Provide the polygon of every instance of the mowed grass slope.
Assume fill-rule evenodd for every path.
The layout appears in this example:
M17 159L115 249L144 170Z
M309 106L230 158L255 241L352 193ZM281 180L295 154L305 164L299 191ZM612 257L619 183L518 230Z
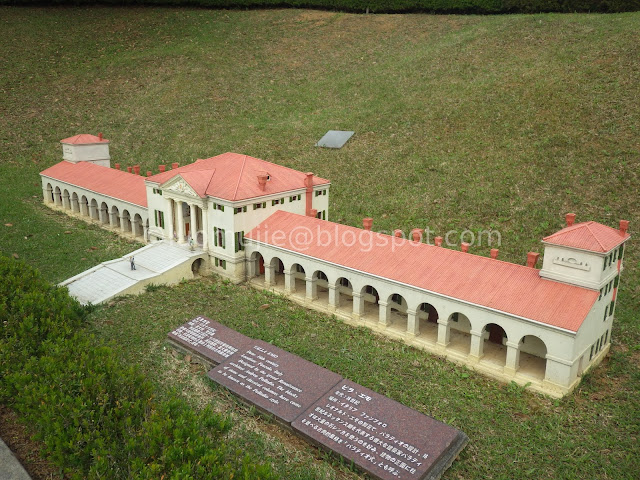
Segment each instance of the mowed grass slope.
M228 151L244 153L331 179L330 219L357 226L365 215L374 217L374 229L429 227L433 232L495 230L501 233L500 257L524 264L527 251L541 251L540 239L562 227L564 213L576 211L579 221L595 220L615 227L620 218L630 219L632 234L640 223L638 166L640 162L640 14L497 16L356 15L298 10L226 11L162 9L26 9L0 8L0 253L20 256L56 282L137 247L94 227L54 213L42 206L38 172L61 159L59 140L75 134L103 132L111 141L112 161L156 171L159 164L186 163ZM93 316L97 341L113 340L120 353L157 379L159 394L176 382L196 404L212 398L218 408L238 411L237 438L248 450L271 458L283 478L341 478L355 475L318 459L324 456L258 418L161 347L168 331L196 314L204 314L256 338L263 338L465 431L472 441L444 478L635 478L639 470L640 400L639 255L636 239L627 247L611 355L572 396L558 402L495 382L442 360L289 304L276 297L209 279L160 290L100 308ZM355 130L356 134L342 150L321 150L312 146L329 129ZM472 246L472 252L487 256L490 245Z

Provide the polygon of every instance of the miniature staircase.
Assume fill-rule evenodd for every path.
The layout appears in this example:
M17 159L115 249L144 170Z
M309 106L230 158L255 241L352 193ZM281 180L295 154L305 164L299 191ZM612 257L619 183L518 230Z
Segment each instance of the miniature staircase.
M81 304L97 304L105 302L120 295L141 293L148 284L175 284L184 279L189 279L194 277L192 266L200 257L205 264L208 254L201 249L190 250L188 246L166 241L160 241L145 246L121 258L105 262L66 280L58 285L67 287L71 296L75 297ZM130 259L132 255L135 260L136 270L131 270Z

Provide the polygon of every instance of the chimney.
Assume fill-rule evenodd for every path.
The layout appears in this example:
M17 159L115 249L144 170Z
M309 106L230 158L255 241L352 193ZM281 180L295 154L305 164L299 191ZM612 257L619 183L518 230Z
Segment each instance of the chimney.
M499 249L491 249L490 254L490 255L492 259L498 259Z
M466 242L462 242L461 245L461 251L465 253L468 253L470 245L470 244Z
M421 242L422 238L422 229L416 228L411 231L413 241L417 242Z
M619 226L619 230L621 235L625 235L627 232L629 225L629 221L627 220L620 220Z
M134 173L137 175L141 174L140 173L140 165L134 165L133 168Z
M527 255L527 267L534 268L535 268L537 262L540 255L539 253L533 252L529 252Z
M148 177L152 176L153 172L152 174L152 170L151 172L150 170L146 172L146 176Z
M121 168L119 163L115 163L115 168L116 170L120 170L120 168Z
M318 213L317 209L311 209L308 216L315 218L317 217L317 213Z
M402 234L403 234L402 230L398 229L397 229L395 230L394 231L394 237L398 238L402 238Z
M100 141L104 140L103 139L103 133L102 132L98 133L99 142Z
M130 173L132 173L132 167L130 166L127 167L127 172Z
M257 175L258 181L259 186L262 191L265 191L266 187L266 184L268 176L266 172L262 172Z
M306 202L305 208L305 212L307 216L311 216L310 213L311 213L313 197L313 178L314 174L311 172L306 172L305 175L304 185L306 188L305 202Z
M569 227L573 225L575 220L576 214L572 213L568 213L567 215L566 213L566 219L567 227Z
M172 165L172 169L176 169L179 168L179 163L175 162L173 162Z
M159 165L159 171L160 173L164 173L166 169L166 166L164 165Z
M435 246L440 247L442 246L443 241L443 237L439 236L436 236L434 240L435 242Z
M371 231L373 222L373 219L369 217L363 219L363 228L368 231Z

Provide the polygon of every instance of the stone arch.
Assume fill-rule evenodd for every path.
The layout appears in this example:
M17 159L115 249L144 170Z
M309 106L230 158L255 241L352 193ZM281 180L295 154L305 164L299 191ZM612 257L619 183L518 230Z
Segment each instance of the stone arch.
M201 268L203 263L203 259L202 258L198 258L192 263L191 270L194 275L195 275L199 274L200 268Z
M59 186L56 186L54 190L54 204L57 206L62 206L62 195L61 190Z
M521 374L541 380L545 379L547 362L546 358L547 354L547 347L544 341L536 335L525 335L520 340L518 346L519 357L517 362L517 371Z
M122 231L125 232L131 232L132 230L131 217L129 211L125 209L125 210L122 211L121 222L122 220L121 227Z
M144 230L142 218L140 214L136 213L134 216L132 230L135 237L143 237L144 235Z
M306 271L304 267L299 263L293 263L289 269L290 277L290 286L289 290L292 292L296 292L302 296L306 296Z
M80 200L80 214L83 216L89 216L89 203L87 197L83 194Z
M79 198L77 192L74 191L71 195L71 208L72 212L79 213L80 211L80 207Z
M269 267L272 271L272 278L270 283L275 286L284 287L285 281L285 266L282 260L278 256L273 256L269 262Z
M47 203L55 203L55 200L53 194L53 188L51 184L52 183L47 183L46 190L45 199Z
M249 257L247 272L249 278L258 278L264 280L265 274L265 261L263 255L257 251L253 251Z
M406 331L408 326L408 316L407 314L408 304L405 298L400 293L391 293L386 299L386 306L382 304L380 306L380 323L390 326L394 329L398 330L402 332Z
M317 300L322 303L329 304L329 279L325 272L321 270L315 270L311 277L311 297L313 300Z
M359 305L357 305L354 299L354 312L359 314L361 319L366 322L379 323L379 306L380 296L377 289L371 285L364 285L360 291ZM357 307L359 311L355 311Z
M102 202L100 206L99 215L100 222L103 224L109 224L109 208L106 202Z
M69 191L65 188L62 194L62 203L63 207L67 210L71 210L71 204Z
M353 285L349 279L345 277L340 277L334 282L335 292L335 306L338 311L342 311L346 314L351 315L353 311Z
M97 200L94 198L92 198L89 205L90 218L94 220L99 220L99 209Z
M506 332L503 327L495 323L487 323L482 330L482 349L479 356L486 362L492 364L503 367L506 365L506 343L508 339Z
M453 312L448 318L449 338L449 343L448 348L454 351L467 355L470 353L472 324L469 318L464 314L460 312Z
M111 218L111 226L120 229L121 227L121 221L120 214L119 210L116 205L113 205L111 209L110 216L111 214L110 220Z
M428 302L421 302L416 309L416 321L418 324L418 336L433 342L437 342L438 330L438 323L439 314L435 306Z

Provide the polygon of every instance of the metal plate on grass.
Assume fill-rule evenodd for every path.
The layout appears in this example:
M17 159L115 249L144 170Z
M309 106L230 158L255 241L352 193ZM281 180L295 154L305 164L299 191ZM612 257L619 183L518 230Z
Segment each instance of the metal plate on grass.
M341 131L329 130L316 144L316 146L328 148L342 148L347 141L354 135L354 131Z

